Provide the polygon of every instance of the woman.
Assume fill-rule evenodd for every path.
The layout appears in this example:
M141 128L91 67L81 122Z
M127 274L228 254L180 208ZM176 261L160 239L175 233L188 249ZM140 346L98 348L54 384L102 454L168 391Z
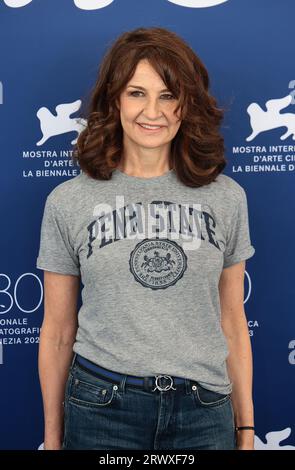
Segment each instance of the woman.
M255 251L250 242L246 196L243 188L231 178L221 173L226 164L223 142L219 127L223 114L210 94L208 72L192 49L174 33L162 28L137 28L121 35L105 55L91 99L87 126L79 136L74 155L82 170L79 175L58 185L47 197L42 223L40 249L36 267L44 270L45 314L40 338L39 369L45 416L45 449L253 449L254 432L253 421L251 348L243 303L244 263ZM82 282L82 304L77 317L77 303L80 277Z

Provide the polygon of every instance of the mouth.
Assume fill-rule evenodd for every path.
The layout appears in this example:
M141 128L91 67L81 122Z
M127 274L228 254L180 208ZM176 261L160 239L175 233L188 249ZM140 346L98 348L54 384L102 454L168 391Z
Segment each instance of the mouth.
M144 124L142 123L143 124L136 122L138 123L136 123L143 132L150 133L157 133L161 131L165 126L160 125L160 126Z

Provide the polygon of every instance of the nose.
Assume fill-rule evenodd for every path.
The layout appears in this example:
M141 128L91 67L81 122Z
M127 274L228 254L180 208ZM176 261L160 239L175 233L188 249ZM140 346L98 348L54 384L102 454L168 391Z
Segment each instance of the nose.
M160 116L161 118L160 107L157 98L151 98L147 100L144 107L144 112L143 112L146 118L151 121L153 120L157 120Z

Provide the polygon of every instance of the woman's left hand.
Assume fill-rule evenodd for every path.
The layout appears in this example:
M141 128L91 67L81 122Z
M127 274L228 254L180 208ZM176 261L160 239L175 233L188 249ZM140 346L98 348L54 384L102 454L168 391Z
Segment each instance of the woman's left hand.
M236 434L236 440L237 444L236 446L237 450L255 450L254 447L254 432L251 430L244 430L242 431L237 431Z

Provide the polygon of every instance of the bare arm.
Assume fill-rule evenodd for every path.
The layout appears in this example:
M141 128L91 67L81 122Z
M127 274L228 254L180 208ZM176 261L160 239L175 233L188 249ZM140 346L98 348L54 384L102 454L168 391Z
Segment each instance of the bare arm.
M244 308L244 282L245 260L224 269L221 275L219 285L221 308L221 318L222 328L226 337L229 349L229 354L227 360L227 367L230 379L233 383L232 398L236 426L254 426L254 417L252 395L252 353L247 321ZM237 433L237 444L239 449L254 449L254 434L253 430L244 430Z
M65 386L73 354L72 348L75 338L78 324L77 319L77 304L79 289L79 277L72 275L65 275L47 271L44 271L44 318L41 329L38 361L39 373L43 402L45 426L44 446L46 450L55 449L60 449L63 437L63 407L62 403L64 399Z

